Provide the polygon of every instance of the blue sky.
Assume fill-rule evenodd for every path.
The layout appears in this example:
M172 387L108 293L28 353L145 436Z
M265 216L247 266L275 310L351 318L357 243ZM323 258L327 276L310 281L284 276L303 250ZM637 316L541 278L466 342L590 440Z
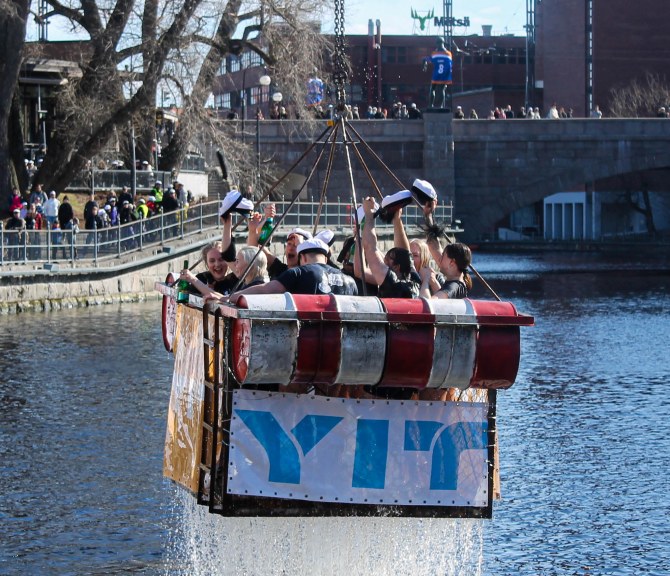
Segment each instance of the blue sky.
M345 0L345 33L350 34L367 34L368 19L380 20L382 34L412 34L414 23L411 17L411 8L421 15L426 15L432 8L436 16L443 16L443 2L439 0L411 0L407 2L400 0ZM481 26L488 24L493 26L492 34L497 35L507 33L524 36L524 28L526 17L526 0L453 0L453 16L457 18L470 17L470 28L454 28L454 34L482 34ZM441 32L433 29L432 34ZM324 21L324 28L329 26Z
M382 34L414 34L414 21L411 17L412 8L420 15L425 15L432 9L437 17L443 16L443 0L411 0L407 3L402 0L344 0L345 10L345 34L367 34L368 20L380 19ZM482 25L493 25L492 34L497 35L507 33L524 36L526 0L453 0L453 17L458 18L470 17L470 28L454 28L455 35L466 34L482 34ZM49 39L54 40L71 39L71 33L59 25L55 19L49 29ZM333 15L326 15L322 23L324 32L333 32ZM28 28L28 39L35 40L37 36L37 28L31 19ZM423 33L436 35L442 31L434 28Z

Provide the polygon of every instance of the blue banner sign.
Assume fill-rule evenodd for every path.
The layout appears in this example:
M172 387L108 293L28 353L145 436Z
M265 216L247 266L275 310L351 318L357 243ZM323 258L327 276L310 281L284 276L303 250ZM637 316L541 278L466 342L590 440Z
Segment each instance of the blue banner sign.
M359 400L241 390L235 390L234 397L227 493L327 502L431 506L486 506L488 499L488 447L487 403L477 403Z

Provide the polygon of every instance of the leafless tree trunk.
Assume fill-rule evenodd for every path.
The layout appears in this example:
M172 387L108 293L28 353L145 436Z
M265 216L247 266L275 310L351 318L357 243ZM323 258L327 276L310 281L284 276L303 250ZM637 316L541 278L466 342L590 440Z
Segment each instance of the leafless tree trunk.
M7 208L11 186L18 184L16 180L12 182L11 173L16 172L16 168L25 171L23 164L10 170L11 160L8 134L9 121L15 89L17 85L22 55L26 29L26 24L30 2L26 0L0 0L0 80L0 134L0 208Z

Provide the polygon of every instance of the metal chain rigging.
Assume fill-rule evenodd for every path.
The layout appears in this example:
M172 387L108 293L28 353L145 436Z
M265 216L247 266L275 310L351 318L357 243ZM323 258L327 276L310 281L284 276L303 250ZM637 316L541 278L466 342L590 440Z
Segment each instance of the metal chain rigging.
M345 48L344 15L344 0L335 0L334 4L335 8L335 25L334 29L335 35L335 49L333 57L333 78L336 89L337 109L343 110L346 98L345 89L348 78L347 71Z

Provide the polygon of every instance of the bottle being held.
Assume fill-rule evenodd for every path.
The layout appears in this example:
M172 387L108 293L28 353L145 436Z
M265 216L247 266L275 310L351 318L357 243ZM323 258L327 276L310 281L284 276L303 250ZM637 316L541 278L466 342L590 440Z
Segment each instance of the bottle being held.
M266 219L261 229L258 240L261 244L265 243L272 233L273 227L274 218L276 211L274 203L270 203L264 207L264 211Z
M180 279L177 284L177 299L176 297L178 303L189 303L189 288L190 286L187 280ZM188 270L188 260L184 260L184 270Z

